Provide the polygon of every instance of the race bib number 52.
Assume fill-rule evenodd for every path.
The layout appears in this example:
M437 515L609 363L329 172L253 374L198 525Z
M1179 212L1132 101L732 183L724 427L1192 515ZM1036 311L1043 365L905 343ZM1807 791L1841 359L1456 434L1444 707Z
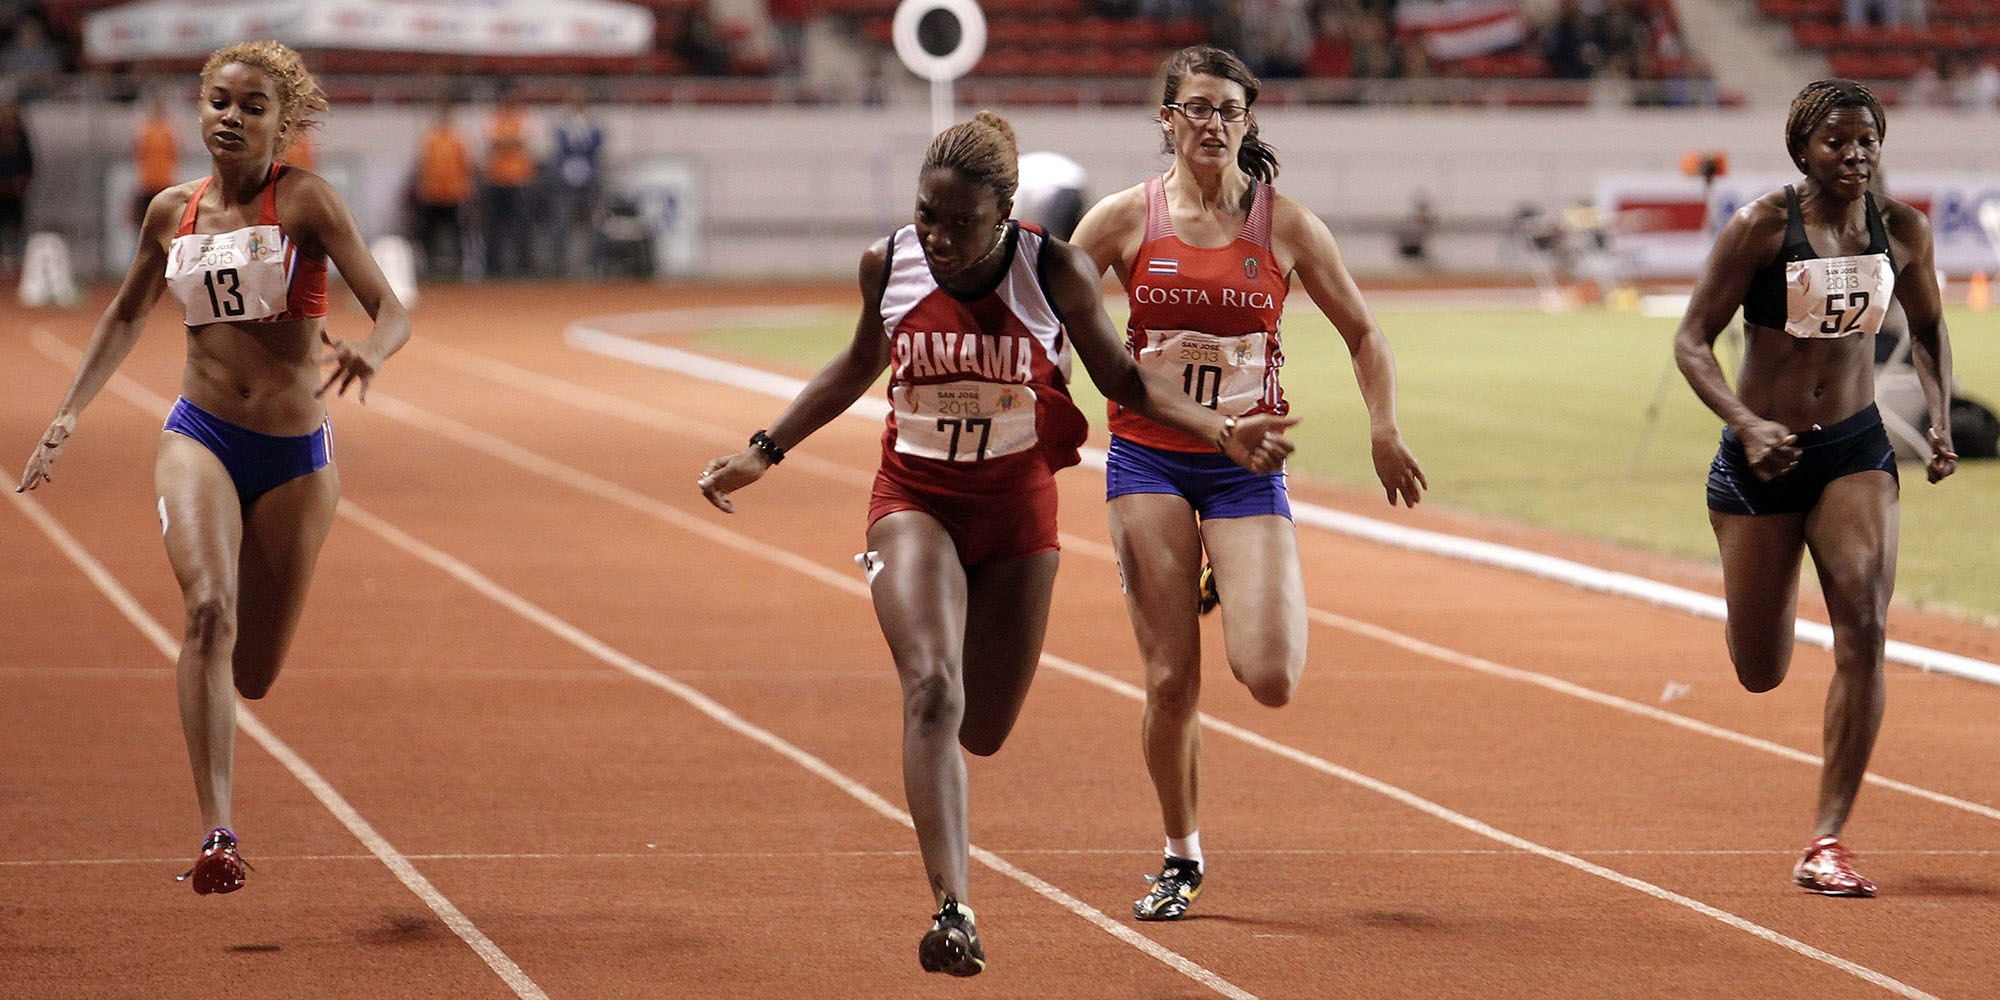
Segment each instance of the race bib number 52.
M973 381L897 386L891 396L896 417L896 451L906 455L955 462L971 462L1024 451L1037 444L1035 392L1027 385Z

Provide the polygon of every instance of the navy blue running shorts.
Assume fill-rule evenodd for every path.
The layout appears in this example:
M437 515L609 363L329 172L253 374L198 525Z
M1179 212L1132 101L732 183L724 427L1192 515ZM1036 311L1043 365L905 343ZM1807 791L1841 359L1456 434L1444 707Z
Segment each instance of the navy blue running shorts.
M1830 426L1796 432L1800 458L1793 470L1768 482L1758 479L1749 464L1742 444L1727 427L1723 430L1719 450L1712 462L1706 490L1708 509L1719 513L1749 515L1804 513L1815 507L1828 484L1841 477L1867 471L1885 471L1897 477L1895 457L1876 405L1871 402L1866 408Z

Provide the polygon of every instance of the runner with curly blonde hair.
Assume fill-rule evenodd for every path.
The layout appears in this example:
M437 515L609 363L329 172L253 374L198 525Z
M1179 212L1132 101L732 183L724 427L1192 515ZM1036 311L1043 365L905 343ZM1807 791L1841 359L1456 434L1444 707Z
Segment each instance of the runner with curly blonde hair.
M341 196L317 174L278 161L282 150L312 127L328 102L296 53L274 41L232 45L213 54L202 69L200 128L212 165L209 176L167 188L150 200L132 268L99 321L73 384L27 463L19 490L46 482L82 411L129 354L161 293L170 289L183 306L187 353L180 398L165 420L154 472L158 514L170 562L183 593L187 621L176 670L180 712L205 835L196 864L183 877L200 894L232 892L245 880L231 813L237 694L256 700L269 691L297 630L318 554L334 516L340 487L323 393L357 384L361 401L380 366L409 338L409 317L372 259ZM350 341L328 333L326 287L330 261L375 323L365 339Z

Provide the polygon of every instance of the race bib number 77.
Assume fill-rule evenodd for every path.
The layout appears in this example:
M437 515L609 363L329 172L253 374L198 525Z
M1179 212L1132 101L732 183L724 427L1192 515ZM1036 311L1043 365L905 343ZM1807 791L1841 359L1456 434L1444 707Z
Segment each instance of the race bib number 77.
M896 418L896 452L918 457L957 462L973 462L1027 450L1037 445L1035 392L1028 385L959 380L947 383L897 386L891 396Z

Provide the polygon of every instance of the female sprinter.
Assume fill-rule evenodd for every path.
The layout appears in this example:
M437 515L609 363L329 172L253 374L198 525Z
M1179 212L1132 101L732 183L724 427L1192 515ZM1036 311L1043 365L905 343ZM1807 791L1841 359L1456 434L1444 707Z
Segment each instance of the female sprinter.
M866 558L876 612L904 691L904 785L938 910L918 952L924 970L969 977L985 967L968 899L967 777L959 746L981 756L996 753L1013 727L1041 653L1058 561L1054 470L1076 463L1087 426L1067 395L1071 345L1105 395L1199 439L1249 468L1278 468L1292 445L1278 433L1293 421L1273 415L1226 419L1142 372L1119 347L1087 256L1034 227L1008 221L1017 179L1015 139L1005 120L985 112L936 136L920 172L915 221L863 254L859 280L865 303L853 341L747 449L708 463L698 485L718 509L733 510L729 495L755 481L808 435L843 411L889 366L892 407L869 511Z
M1141 367L1165 377L1206 408L1233 415L1288 412L1280 381L1280 319L1289 285L1295 277L1344 338L1369 415L1373 462L1390 504L1416 504L1428 482L1397 431L1392 355L1320 218L1269 187L1278 170L1274 152L1260 141L1253 111L1260 83L1234 54L1210 46L1193 46L1168 57L1160 122L1173 163L1165 175L1106 198L1082 219L1074 243L1092 256L1096 273L1113 268L1130 298L1128 347ZM1113 401L1107 479L1110 525L1147 681L1142 733L1144 755L1160 802L1167 841L1162 872L1134 909L1139 920L1178 920L1201 891L1204 861L1198 834L1200 642L1198 616L1221 594L1227 653L1232 671L1262 705L1282 706L1290 699L1306 660L1306 606L1284 472L1246 471L1214 461L1205 442L1150 420Z
M1916 368L1930 414L1928 479L1935 484L1956 469L1947 409L1952 364L1934 271L1932 233L1923 212L1869 191L1887 126L1883 108L1867 88L1848 80L1825 80L1806 85L1791 106L1785 133L1788 152L1804 179L1741 207L1720 232L1676 337L1677 364L1695 391L1726 423L1707 484L1707 503L1724 567L1728 647L1739 681L1753 693L1772 690L1785 678L1791 657L1801 555L1810 546L1833 627L1835 669L1824 711L1823 760L1813 838L1792 874L1798 886L1831 896L1873 896L1876 890L1838 839L1862 781L1884 710L1885 619L1895 577L1899 486L1894 456L1874 401L1873 340L1894 297L1908 317ZM1724 377L1712 345L1741 304L1747 346L1734 391Z
M231 813L236 691L253 700L269 691L297 627L319 550L335 513L339 483L323 393L358 383L362 400L376 371L409 337L409 319L370 256L341 197L321 177L277 161L328 106L318 84L293 51L273 41L234 44L210 55L201 72L201 131L212 160L211 176L162 190L147 208L134 264L97 325L80 370L28 464L19 490L46 482L81 413L128 355L163 289L179 298L188 335L180 398L166 419L154 471L165 546L185 600L186 622L177 678L180 712L206 837L187 879L197 893L228 893L245 880ZM331 260L375 323L367 339L353 343L325 332L327 262ZM335 365L324 381L318 375L321 361Z

